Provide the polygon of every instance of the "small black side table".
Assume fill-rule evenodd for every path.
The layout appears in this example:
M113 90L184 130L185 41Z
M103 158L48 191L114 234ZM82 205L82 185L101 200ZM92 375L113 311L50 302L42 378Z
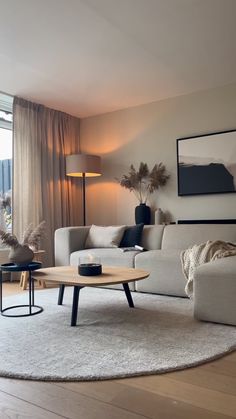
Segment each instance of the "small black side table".
M13 263L8 263L0 265L0 311L2 316L9 317L25 317L35 315L40 313L44 310L42 307L34 304L34 280L32 277L31 272L41 268L41 263L37 262L31 262L30 264L24 265L17 265ZM29 271L29 304L10 306L3 309L2 302L2 271L11 272L16 272ZM9 314L5 312L9 311L13 309L22 308L23 307L28 308L27 313L23 314ZM34 307L38 310L33 310Z

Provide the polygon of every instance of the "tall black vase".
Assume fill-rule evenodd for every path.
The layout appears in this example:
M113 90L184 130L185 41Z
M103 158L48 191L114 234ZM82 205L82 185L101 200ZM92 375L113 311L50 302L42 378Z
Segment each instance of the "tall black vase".
M136 224L144 223L146 225L150 225L151 221L151 208L144 203L139 204L141 205L136 206L135 211L135 220Z

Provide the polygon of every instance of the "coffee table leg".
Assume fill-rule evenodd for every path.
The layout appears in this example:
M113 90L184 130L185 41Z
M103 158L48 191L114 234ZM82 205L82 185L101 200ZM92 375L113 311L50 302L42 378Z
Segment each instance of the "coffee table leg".
M82 287L78 286L74 286L73 298L72 309L71 322L71 326L76 326L78 312L79 296L80 291Z
M63 304L63 300L65 285L63 284L61 284L59 288L58 303L58 305L62 305Z
M130 291L128 283L123 283L123 286L126 296L129 306L130 307L134 308L134 305L132 297Z

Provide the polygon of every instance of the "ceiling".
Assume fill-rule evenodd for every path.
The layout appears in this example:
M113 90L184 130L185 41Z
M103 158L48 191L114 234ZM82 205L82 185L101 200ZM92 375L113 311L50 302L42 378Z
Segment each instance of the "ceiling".
M0 91L20 96L81 117L99 114L227 84L236 81L236 0L20 0L0 0Z

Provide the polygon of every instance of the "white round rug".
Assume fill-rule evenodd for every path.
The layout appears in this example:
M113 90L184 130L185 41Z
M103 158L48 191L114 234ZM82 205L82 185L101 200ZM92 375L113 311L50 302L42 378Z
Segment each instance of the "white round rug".
M79 314L77 327L70 327L72 288L67 288L65 292L64 306L57 306L58 289L49 289L36 292L36 303L44 307L43 313L27 318L8 318L0 316L0 375L9 377L46 380L92 380L160 373L192 366L214 359L236 348L236 327L203 322L192 319L192 302L187 299L136 293L132 293L136 309L129 308L123 291L93 288L83 288L80 293ZM16 296L5 298L4 305L23 304L28 294L23 293Z

